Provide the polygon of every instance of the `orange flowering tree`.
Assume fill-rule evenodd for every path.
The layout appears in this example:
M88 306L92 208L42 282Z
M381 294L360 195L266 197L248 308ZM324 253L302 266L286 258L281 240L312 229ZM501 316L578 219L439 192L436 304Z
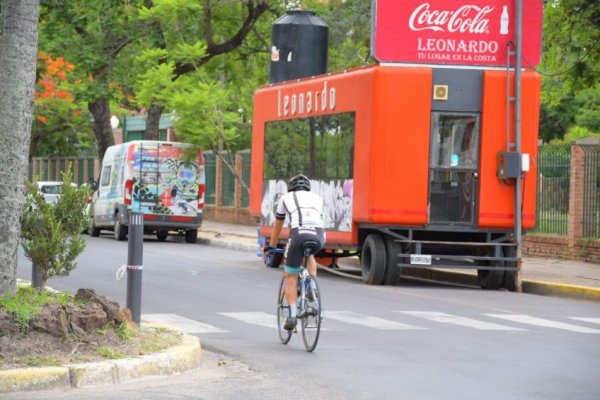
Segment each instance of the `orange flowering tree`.
M91 132L91 126L87 116L87 110L81 111L81 106L74 97L77 90L77 83L72 77L76 67L61 57L56 57L40 52L38 56L37 77L35 96L35 116L32 128L32 133L29 157L40 156L66 156L79 154L93 145L93 136Z

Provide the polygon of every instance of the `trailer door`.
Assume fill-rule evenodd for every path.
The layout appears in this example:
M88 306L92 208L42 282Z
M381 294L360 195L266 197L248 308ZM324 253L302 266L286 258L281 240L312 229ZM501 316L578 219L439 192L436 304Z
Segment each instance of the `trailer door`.
M475 225L478 171L480 118L478 113L432 112L430 162L429 185L429 223L433 225L460 225L471 226Z

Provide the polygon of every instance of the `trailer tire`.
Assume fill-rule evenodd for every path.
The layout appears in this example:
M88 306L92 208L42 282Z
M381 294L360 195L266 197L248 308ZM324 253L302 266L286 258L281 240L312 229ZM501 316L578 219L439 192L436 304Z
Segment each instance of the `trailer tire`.
M517 271L505 271L504 280L502 285L506 290L513 291L517 291L518 287L517 280ZM516 254L516 248L512 247L504 247L503 253L505 257L514 257ZM511 267L516 267L516 262L508 262L508 261L501 264Z
M394 286L397 285L401 274L401 268L397 266L398 262L398 253L400 253L402 248L401 244L395 241L393 237L387 237L385 241L387 253L385 273L383 281L384 285L390 285Z
M363 282L373 285L381 285L385 277L386 263L386 249L384 241L380 235L376 234L369 234L363 244L361 254L361 264L362 278Z
M478 283L482 289L492 290L496 290L500 288L504 281L504 270L486 269L477 269ZM494 256L494 249L492 248L488 251L489 256ZM492 263L490 260L490 266Z

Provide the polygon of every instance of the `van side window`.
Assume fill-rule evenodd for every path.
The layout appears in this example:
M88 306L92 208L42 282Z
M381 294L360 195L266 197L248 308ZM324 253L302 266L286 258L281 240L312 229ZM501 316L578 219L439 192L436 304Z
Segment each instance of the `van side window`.
M105 186L109 185L110 182L111 166L105 166L102 171L101 176L101 186Z

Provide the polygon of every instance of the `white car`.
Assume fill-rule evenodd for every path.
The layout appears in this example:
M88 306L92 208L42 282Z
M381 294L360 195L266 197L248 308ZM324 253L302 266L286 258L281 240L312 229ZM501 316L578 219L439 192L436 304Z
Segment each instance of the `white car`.
M42 182L37 182L39 190L43 195L47 203L53 203L57 201L61 191L62 182L58 181L40 181ZM78 187L73 183L70 184L74 187Z

